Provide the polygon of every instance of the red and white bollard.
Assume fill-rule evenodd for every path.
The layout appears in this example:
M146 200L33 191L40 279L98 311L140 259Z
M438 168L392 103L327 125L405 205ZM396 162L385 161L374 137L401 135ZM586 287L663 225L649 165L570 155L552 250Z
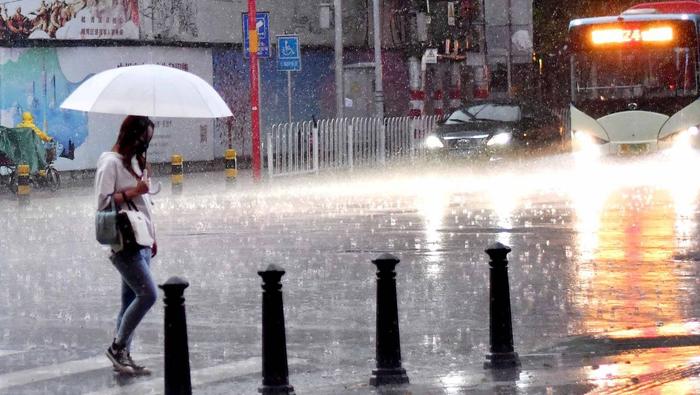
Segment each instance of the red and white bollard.
M474 83L474 97L478 99L483 99L488 98L489 94L489 84L488 79L489 75L488 66L479 66L474 69L475 74Z
M425 92L418 90L410 90L410 102L409 117L418 117L422 116L424 110L425 102Z
M409 57L409 89L410 87L409 98L410 102L409 113L409 117L419 117L423 115L425 104L425 93L422 87L421 80L421 67L420 62L417 57Z

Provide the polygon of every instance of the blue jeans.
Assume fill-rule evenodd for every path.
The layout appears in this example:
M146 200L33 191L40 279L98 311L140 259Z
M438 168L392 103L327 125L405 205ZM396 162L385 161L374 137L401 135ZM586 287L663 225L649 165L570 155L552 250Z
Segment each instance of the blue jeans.
M157 293L156 285L152 277L150 270L151 248L143 248L137 251L121 251L113 254L110 259L115 267L120 273L122 278L121 297L122 306L117 317L115 342L120 345L125 345L127 350L130 350L131 343L135 329L156 301Z

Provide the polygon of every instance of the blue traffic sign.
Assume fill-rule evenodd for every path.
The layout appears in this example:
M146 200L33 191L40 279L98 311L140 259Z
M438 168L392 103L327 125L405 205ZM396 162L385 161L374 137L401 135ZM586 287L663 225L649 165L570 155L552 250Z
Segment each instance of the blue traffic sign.
M277 36L278 52L278 71L301 71L301 54L299 40L298 36L294 35L282 35Z
M270 58L270 25L269 12L257 12L256 17L256 24L259 44L258 51L258 56L264 58ZM248 19L248 13L242 13L242 26L244 41L244 55L247 59L249 52L250 44L249 40Z

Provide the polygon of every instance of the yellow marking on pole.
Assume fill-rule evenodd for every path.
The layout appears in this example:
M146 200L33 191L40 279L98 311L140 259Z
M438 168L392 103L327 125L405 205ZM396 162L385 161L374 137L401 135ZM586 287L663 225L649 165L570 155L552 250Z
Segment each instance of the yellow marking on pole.
M233 149L229 149L225 151L225 174L228 181L234 181L238 174L237 167L237 152Z
M30 169L29 165L25 164L21 164L17 166L17 175L18 173L17 182L18 183L17 194L21 197L27 197L30 193L31 189L29 183L29 177Z
M181 185L184 179L183 172L183 160L182 156L178 154L174 154L171 158L171 181L172 185Z
M259 44L259 40L257 31L257 27L256 29L250 30L249 31L249 52L252 53L256 53L258 52Z

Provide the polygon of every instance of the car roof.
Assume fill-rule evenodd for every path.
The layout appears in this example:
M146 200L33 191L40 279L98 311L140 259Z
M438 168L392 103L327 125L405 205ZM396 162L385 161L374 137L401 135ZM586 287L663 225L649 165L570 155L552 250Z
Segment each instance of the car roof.
M506 99L498 99L492 100L486 99L484 100L474 101L467 103L455 111L463 111L467 110L471 107L480 105L513 106L517 106L521 108L521 111L528 113L536 113L543 112L552 114L551 108L541 104L522 100ZM450 114L455 112L453 110Z

